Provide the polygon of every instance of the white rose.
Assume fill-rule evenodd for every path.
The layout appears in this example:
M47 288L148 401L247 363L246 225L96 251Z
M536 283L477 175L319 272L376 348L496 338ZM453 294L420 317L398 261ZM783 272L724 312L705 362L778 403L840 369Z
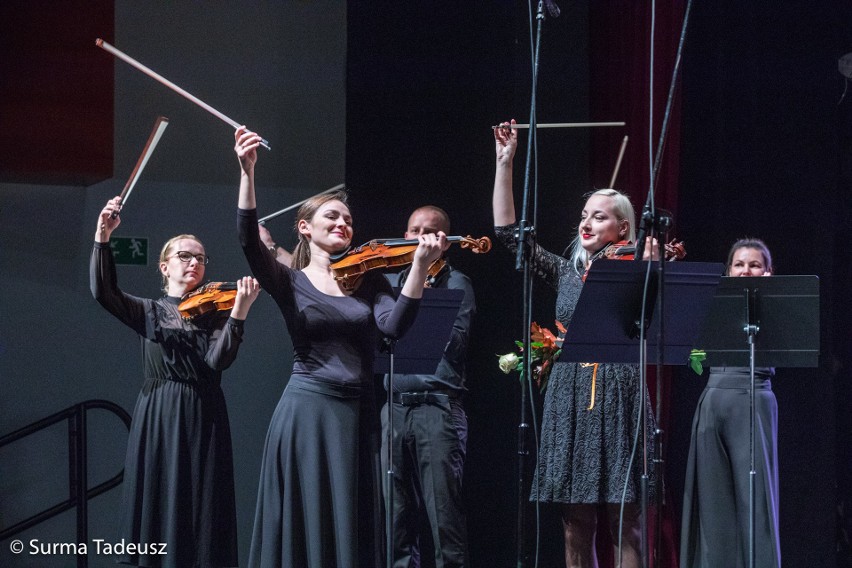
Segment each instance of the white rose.
M508 374L514 370L515 370L520 360L517 354L513 353L509 353L499 357L498 365L502 372Z

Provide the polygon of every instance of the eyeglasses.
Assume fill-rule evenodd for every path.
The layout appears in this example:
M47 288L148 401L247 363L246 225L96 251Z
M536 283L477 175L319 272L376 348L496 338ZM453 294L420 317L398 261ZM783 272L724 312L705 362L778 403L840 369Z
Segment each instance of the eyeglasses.
M186 251L179 251L171 256L176 256L181 262L186 263L190 263L193 258L200 264L207 265L209 262L209 257L204 254L194 254L190 252Z

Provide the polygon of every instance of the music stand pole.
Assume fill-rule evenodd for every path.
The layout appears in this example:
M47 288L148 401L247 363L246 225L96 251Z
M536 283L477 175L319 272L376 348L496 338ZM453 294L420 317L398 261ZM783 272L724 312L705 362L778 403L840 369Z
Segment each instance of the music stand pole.
M666 140L675 91L680 70L681 56L683 51L692 3L692 0L688 0L685 9L668 95L656 152L649 182L649 191L643 211L637 237L635 260L642 260L648 226L656 214L654 195ZM657 550L655 556L655 566L659 567L658 557L662 540L659 534L662 530L662 510L658 508L655 522ZM648 533L644 530L641 535L643 553L642 564L643 568L647 568L648 562L647 547ZM643 505L642 522L646 524L647 494L643 499ZM658 397L656 414L659 421L662 401ZM658 420L654 435L660 439L662 435ZM663 484L658 477L657 488L661 493L664 489ZM645 376L644 366L640 371L641 377ZM661 450L654 450L658 452L657 456L662 456ZM663 501L659 498L657 502L661 506ZM645 380L639 382L645 387ZM639 394L644 397L644 390ZM650 91L653 95L653 84ZM653 126L649 128L653 133ZM661 392L658 385L658 394ZM661 262L664 262L661 255ZM653 36L651 40L653 45Z
M393 416L394 412L393 403L394 355L396 340L385 338L385 342L389 356L389 367L387 389L387 448L386 452L387 462L386 482L387 486L385 501L386 509L385 521L386 543L386 568L393 568L393 521L394 517L393 504L394 479L395 475L393 461Z
M759 327L756 320L756 298L754 289L749 289L746 294L747 314L748 320L744 330L748 335L749 355L750 383L749 399L750 403L749 434L750 468L749 475L749 568L755 568L755 485L756 479L755 456L755 435L756 431L755 422L756 418L755 405L755 342Z
M397 473L394 466L394 428L393 424L394 404L394 380L396 368L399 367L401 375L412 374L433 374L441 361L447 344L450 340L454 322L459 310L464 294L461 289L424 289L417 315L409 330L398 340L384 338L384 346L377 350L374 371L386 374L387 404L386 435L384 439L387 446L381 453L387 467L384 504L387 510L385 520L386 559L389 567L393 567L394 539L394 503L393 492ZM401 288L395 288L397 295Z
M663 367L661 363L666 360L665 347L665 318L659 318L657 347L655 428L653 434L653 462L656 475L655 512L655 522L654 567L660 568L662 544L662 509L664 502L665 475L664 468L663 437L664 432L661 427L662 413L662 397ZM661 214L658 223L659 245L658 292L658 304L657 313L665 315L665 276L666 270L665 251L665 244L668 240L673 221L669 215ZM647 433L643 424L643 436ZM647 443L644 449L647 455ZM646 462L646 478L647 476L647 460ZM646 392L642 391L643 398Z

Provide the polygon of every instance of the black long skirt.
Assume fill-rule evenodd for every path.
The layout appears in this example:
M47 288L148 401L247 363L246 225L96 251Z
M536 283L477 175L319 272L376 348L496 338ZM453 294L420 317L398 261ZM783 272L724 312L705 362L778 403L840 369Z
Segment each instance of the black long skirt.
M122 539L137 546L138 553L121 555L118 562L145 567L237 567L236 513L231 439L227 410L222 390L218 386L204 387L163 379L147 379L139 395L133 414L125 463L123 502ZM156 544L166 545L162 551Z
M372 392L367 388L333 385L294 375L290 380L273 415L267 435L262 464L249 566L267 568L301 567L308 568L375 566L381 561L381 515L379 441L379 423Z

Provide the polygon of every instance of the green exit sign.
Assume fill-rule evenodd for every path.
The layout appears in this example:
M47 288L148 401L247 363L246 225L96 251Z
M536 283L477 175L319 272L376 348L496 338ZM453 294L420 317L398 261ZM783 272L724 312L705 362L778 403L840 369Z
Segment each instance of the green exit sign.
M129 265L147 265L148 253L148 239L137 237L110 237L110 244L116 264Z

